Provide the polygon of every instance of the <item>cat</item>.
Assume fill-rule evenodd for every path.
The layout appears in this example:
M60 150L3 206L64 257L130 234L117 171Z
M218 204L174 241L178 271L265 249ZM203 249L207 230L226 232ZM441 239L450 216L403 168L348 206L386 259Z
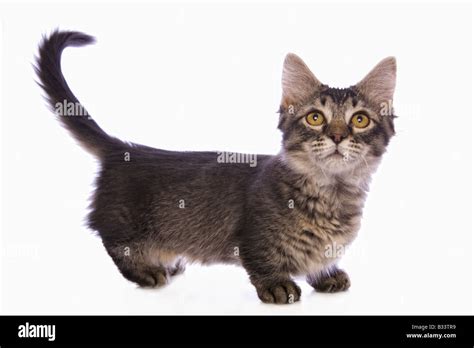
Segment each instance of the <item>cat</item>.
M395 134L393 113L391 109L396 77L396 61L394 57L385 58L358 83L348 88L333 88L321 83L297 55L289 53L284 60L278 128L283 134L281 150L277 155L256 155L254 167L244 163L224 163L216 152L183 152L167 151L122 141L105 133L81 105L68 86L62 74L60 60L63 49L69 46L83 46L95 42L94 38L83 33L70 31L55 31L41 41L35 68L41 86L51 107L59 120L85 149L101 162L88 218L88 226L99 234L106 250L123 276L142 287L157 287L167 284L171 277L184 271L186 262L237 264L245 268L260 300L266 303L293 303L300 300L301 290L293 279L301 275L318 292L335 292L347 290L351 284L348 275L337 266L341 255L333 250L349 245L354 239L360 227L362 212L371 176L377 168L391 138ZM60 105L75 105L71 109Z

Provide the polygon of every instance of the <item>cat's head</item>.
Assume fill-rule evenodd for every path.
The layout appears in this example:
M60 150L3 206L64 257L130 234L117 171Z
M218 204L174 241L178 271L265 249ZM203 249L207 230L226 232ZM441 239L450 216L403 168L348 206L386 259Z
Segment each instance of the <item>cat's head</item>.
M284 63L282 82L283 94L281 103L279 128L283 133L283 155L288 162L302 171L310 171L320 167L325 173L340 175L378 162L394 133L392 101L396 78L396 60L392 56L383 60L360 82L348 88L331 88L321 83L298 56L288 53Z

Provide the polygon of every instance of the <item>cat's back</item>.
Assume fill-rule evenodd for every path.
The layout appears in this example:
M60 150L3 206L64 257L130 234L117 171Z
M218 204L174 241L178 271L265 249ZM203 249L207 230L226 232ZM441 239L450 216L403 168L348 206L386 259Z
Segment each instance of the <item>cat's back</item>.
M216 250L224 244L235 245L232 238L241 221L244 211L245 197L248 187L260 169L272 157L265 155L255 155L251 158L241 154L231 157L232 153L206 152L184 152L168 151L132 145L127 151L112 153L104 159L100 173L97 179L97 186L93 199L89 221L92 228L101 232L102 237L133 234L146 235L153 235L165 244L176 238L191 241L195 239L208 246L210 255L214 252L211 247L216 245ZM197 250L193 249L192 243L183 243L189 253L198 254L200 246L195 243Z

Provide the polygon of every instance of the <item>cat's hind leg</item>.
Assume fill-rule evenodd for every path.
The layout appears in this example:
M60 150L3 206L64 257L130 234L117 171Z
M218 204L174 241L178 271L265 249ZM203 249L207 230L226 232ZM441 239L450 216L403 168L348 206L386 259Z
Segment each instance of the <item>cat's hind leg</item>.
M180 264L175 263L176 256L169 253L161 253L156 249L152 249L144 243L140 243L116 245L111 246L104 243L106 249L121 273L125 278L137 284L142 287L160 287L168 283L171 276L184 271L184 267ZM170 259L173 255L174 259Z

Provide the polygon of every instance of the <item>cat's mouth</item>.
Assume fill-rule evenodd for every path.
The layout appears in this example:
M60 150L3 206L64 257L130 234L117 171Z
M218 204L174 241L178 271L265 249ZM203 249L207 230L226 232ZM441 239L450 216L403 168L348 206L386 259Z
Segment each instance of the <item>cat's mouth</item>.
M333 151L324 158L327 159L335 159L344 158L344 156L345 156L343 151L339 146L335 146Z
M323 158L323 163L327 166L333 167L335 164L338 168L340 164L341 166L344 159L344 157L339 151L335 150L335 151L329 154Z
M345 156L337 150L333 152L333 153L326 157L326 158L331 159L343 158Z

